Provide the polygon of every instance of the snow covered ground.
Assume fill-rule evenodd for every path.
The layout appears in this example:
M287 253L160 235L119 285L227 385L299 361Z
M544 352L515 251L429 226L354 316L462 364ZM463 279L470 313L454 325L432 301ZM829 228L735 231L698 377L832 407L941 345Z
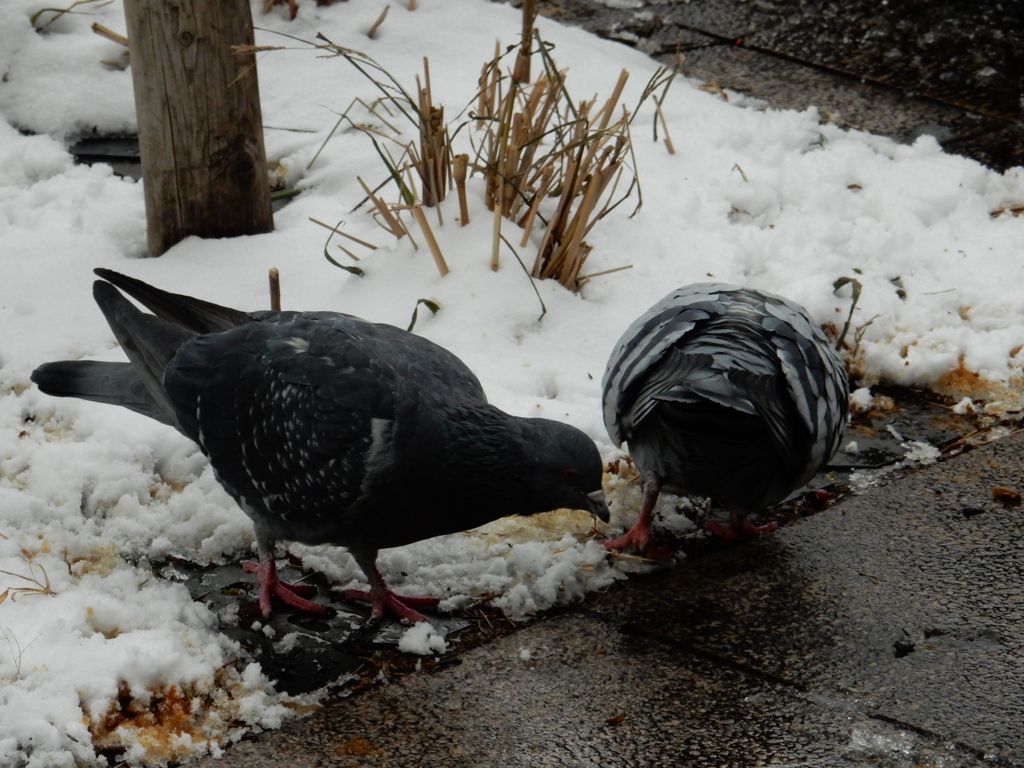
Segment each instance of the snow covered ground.
M355 178L383 181L381 162L364 134L339 132L307 171L307 166L352 98L373 99L373 87L341 59L326 59L275 31L312 41L317 33L374 57L410 89L429 56L434 97L453 116L473 98L481 64L491 57L495 41L518 42L519 12L484 0L421 0L415 13L396 2L374 39L365 36L386 0L354 0L322 8L303 0L293 22L282 5L265 17L254 4L258 43L292 47L260 56L259 71L268 157L302 193L276 215L273 234L219 241L186 240L159 259L146 260L142 185L114 176L108 166L74 166L66 147L77 136L134 131L131 74L99 63L121 57L121 47L91 32L93 21L124 33L121 2L84 4L40 30L29 22L44 0L6 0L0 22L0 462L0 615L0 765L68 765L95 762L94 744L126 744L130 762L152 763L219 748L248 729L272 727L304 705L277 694L256 664L230 664L238 649L216 631L216 617L190 600L184 588L152 577L148 560L171 554L210 560L245 557L252 548L251 524L219 487L197 448L172 430L120 409L42 396L28 381L39 362L83 357L123 359L90 294L93 266L107 266L168 289L248 310L267 307L266 270L281 269L284 308L338 310L405 327L420 297L441 304L437 316L422 311L415 331L453 350L479 375L493 403L512 413L563 419L590 433L609 460L616 455L602 427L598 398L603 365L617 337L633 318L675 286L710 278L774 290L806 306L818 321L841 327L851 306L850 286L833 293L834 280L851 276L864 286L852 323L861 340L850 366L864 384L883 380L1013 403L1021 380L1024 218L993 211L1024 203L1024 168L998 175L970 160L945 154L929 136L910 146L820 123L816 112L776 112L731 93L729 101L678 80L663 106L677 155L652 140L650 103L636 117L633 138L645 205L633 219L618 209L595 227L587 273L631 264L633 268L593 280L576 296L550 281L536 284L549 310L540 322L536 296L518 264L489 269L491 229L479 177L469 180L472 225L459 228L454 198L444 205L445 225L434 228L452 273L440 279L428 252L387 236L365 212L350 212L363 195ZM623 561L612 562L594 541L577 541L590 522L568 514L533 526L501 521L486 531L437 539L381 554L384 576L410 593L457 595L447 605L490 592L511 615L524 616L622 578ZM656 64L630 49L542 20L538 24L577 99L607 96L623 68L631 72L623 103L635 105ZM380 247L360 262L365 278L348 275L322 258L326 233L308 219L345 223L346 231ZM343 585L360 575L343 550L293 546L306 563ZM437 653L444 644L415 630L402 647ZM613 508L625 523L636 510L621 500Z

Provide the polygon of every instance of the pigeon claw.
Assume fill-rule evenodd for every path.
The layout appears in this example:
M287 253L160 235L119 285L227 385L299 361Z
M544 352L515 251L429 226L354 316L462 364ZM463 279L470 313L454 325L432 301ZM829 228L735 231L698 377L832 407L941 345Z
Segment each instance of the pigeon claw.
M366 591L358 590L348 590L344 593L345 599L369 602L371 607L370 623L375 623L381 619L385 612L390 612L403 622L414 623L427 621L426 617L414 608L435 609L439 606L439 598L402 596L386 589Z
M318 603L302 598L300 594L312 594L316 589L311 585L279 581L274 560L270 558L259 562L248 561L242 562L242 570L247 573L256 573L259 590L259 606L263 616L268 619L272 613L271 596L275 596L286 604L298 610L319 615L327 613L326 607Z
M650 525L642 526L639 522L624 535L615 539L601 541L604 547L610 550L621 551L633 546L642 556L653 560L666 559L673 557L673 553L670 549L653 545Z
M772 522L758 526L753 525L747 520L734 518L728 525L717 521L705 521L704 528L727 543L733 543L748 539L756 538L764 534L775 531L778 527L776 523Z

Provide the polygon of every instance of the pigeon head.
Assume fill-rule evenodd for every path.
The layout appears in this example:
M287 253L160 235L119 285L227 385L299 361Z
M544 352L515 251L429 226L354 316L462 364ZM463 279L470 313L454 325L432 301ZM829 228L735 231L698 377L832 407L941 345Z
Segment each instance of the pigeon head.
M606 522L610 517L602 487L603 465L594 442L581 431L569 425L546 419L526 419L523 423L527 446L531 456L531 461L523 477L524 483L533 498L536 513L561 508L578 509L590 512Z

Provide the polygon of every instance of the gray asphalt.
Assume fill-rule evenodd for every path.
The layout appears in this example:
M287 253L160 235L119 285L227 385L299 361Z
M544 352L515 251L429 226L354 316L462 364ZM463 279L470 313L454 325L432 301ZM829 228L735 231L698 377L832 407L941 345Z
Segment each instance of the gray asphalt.
M454 768L485 766L1024 766L1024 508L993 501L993 487L1024 489L1024 432L871 490L755 542L717 550L650 577L633 578L626 587L459 656L456 663L429 674L416 672L353 697L333 700L312 716L231 747L223 759L200 761L202 766L450 766Z

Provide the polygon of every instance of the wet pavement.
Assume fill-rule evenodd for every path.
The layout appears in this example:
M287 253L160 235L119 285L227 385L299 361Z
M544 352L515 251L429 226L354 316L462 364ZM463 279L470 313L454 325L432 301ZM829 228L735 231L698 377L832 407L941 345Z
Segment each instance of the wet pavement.
M221 760L205 759L201 766L558 766L954 766L1024 766L1024 509L1013 495L993 494L994 488L1024 489L1024 433L1019 433L851 498L756 541L733 547L714 545L657 574L631 578L627 585L565 612L411 674L381 674L381 684L358 695L330 699L311 717L233 746Z
M1024 4L1018 0L976 3L957 0L631 0L537 0L540 13L637 48L697 79L765 100L771 107L789 109L818 108L824 120L905 140L924 132L935 135L947 150L972 157L1000 171L1024 163L1024 46Z

